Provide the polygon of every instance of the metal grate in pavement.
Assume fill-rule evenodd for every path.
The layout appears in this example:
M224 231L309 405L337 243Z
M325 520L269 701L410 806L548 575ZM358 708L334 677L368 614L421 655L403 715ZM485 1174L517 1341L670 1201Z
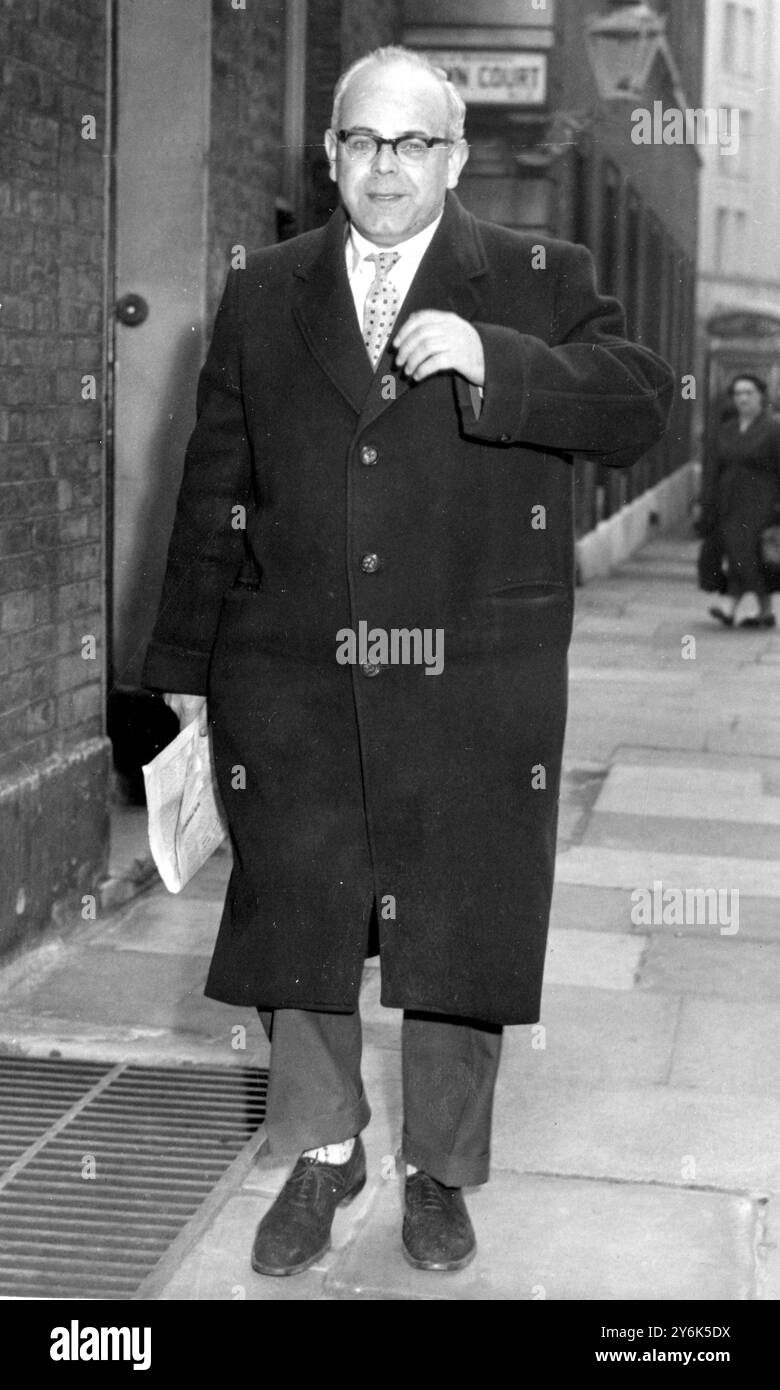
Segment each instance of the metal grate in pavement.
M0 1060L0 1297L126 1299L132 1297L251 1138L264 1116L268 1072L258 1068L182 1066L158 1067L73 1060L2 1056Z

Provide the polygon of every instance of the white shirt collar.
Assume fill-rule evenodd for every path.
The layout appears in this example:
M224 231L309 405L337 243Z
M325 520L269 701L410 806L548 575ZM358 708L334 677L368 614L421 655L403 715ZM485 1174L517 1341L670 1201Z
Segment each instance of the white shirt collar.
M443 210L438 217L420 232L392 247L378 246L368 240L350 223L347 245L348 249L348 268L350 277L354 274L359 264L367 255L382 251L397 251L402 254L407 265L419 264L435 234L443 215Z

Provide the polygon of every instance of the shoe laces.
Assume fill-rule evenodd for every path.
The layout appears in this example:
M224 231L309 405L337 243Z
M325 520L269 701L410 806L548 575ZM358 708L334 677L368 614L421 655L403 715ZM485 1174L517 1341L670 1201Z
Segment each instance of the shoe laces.
M446 1196L442 1186L429 1176L423 1174L417 1184L420 1202L423 1210L438 1211L446 1205Z
M316 1160L303 1159L296 1167L288 1180L288 1195L291 1204L308 1209L313 1201L317 1201L324 1186L328 1188L331 1194L335 1194L336 1186L328 1166Z

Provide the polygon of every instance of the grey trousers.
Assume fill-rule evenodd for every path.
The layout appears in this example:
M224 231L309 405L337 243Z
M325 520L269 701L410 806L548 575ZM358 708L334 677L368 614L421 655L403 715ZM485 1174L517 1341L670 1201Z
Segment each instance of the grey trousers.
M406 1012L402 1022L403 1158L449 1187L484 1183L488 1178L493 1097L501 1050L502 1028L469 1020ZM345 1140L359 1133L368 1123L371 1114L361 1077L362 1032L359 1011L344 1014L282 1009L258 1012L272 1046L265 1126L271 1153L295 1152Z

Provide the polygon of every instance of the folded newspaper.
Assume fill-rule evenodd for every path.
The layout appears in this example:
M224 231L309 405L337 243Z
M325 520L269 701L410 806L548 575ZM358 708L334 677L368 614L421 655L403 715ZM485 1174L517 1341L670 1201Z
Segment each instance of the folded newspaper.
M179 892L227 836L227 827L214 776L210 737L200 732L200 720L191 721L149 764L143 766L148 813L148 838L154 860L166 888L173 893Z

